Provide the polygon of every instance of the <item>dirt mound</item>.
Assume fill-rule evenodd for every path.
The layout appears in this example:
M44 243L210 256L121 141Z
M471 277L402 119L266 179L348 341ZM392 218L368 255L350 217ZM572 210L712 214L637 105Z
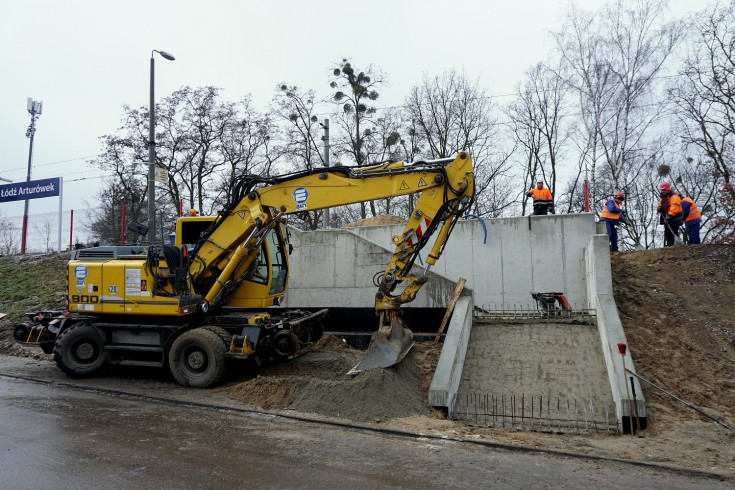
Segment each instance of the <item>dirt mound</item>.
M735 295L735 247L726 245L699 245L695 246L678 246L659 249L614 254L611 261L614 295L638 374L702 410L717 418L733 421L735 402L735 326L733 322L733 299ZM675 399L643 384L650 423L668 425L701 418L694 410L684 409Z
M364 352L354 349L335 337L327 335L317 344L294 359L287 362L263 368L261 375L253 379L226 388L227 395L235 400L251 405L269 408L290 409L302 412L345 418L359 422L378 422L390 419L420 415L431 415L435 412L425 404L426 394L441 347L430 342L417 343L402 362L388 369L372 370L349 376L345 374L362 358Z
M389 224L399 224L404 225L407 223L406 219L398 216L390 215L380 215L375 217L367 218L343 225L344 228L352 227L367 226L373 226Z

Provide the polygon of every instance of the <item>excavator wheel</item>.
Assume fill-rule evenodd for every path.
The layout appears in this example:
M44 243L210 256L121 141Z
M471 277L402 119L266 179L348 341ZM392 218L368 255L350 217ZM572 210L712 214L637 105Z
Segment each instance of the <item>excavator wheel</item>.
M32 328L32 324L24 322L15 326L14 331L14 337L16 341L21 342L27 342L30 333Z
M292 356L300 349L299 338L294 333L289 330L281 330L274 335L273 342L273 354L275 359L279 361L284 360Z
M71 326L62 332L55 343L53 351L55 361L62 371L68 375L75 378L89 377L99 374L107 361L109 356L105 349L102 337L97 329L91 324L87 322L82 322Z
M205 326L201 328L208 330L216 334L222 341L225 346L225 351L228 351L232 340L232 335L222 328L217 326Z
M197 388L207 388L217 383L224 377L226 365L225 360L225 346L223 340L214 332L206 328L196 328L180 335L173 343L169 352L169 366L172 374L176 381L182 385Z

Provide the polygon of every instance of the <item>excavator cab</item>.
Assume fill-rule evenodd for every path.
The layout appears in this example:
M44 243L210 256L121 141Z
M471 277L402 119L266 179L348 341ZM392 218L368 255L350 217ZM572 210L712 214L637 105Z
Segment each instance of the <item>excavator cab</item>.
M253 307L258 308L281 304L284 296L288 281L288 234L284 224L280 224L268 230L257 254L242 276L242 281L226 304L231 307ZM189 250L193 250L215 220L216 216L184 216L177 221L175 240L175 245L180 248L185 247Z

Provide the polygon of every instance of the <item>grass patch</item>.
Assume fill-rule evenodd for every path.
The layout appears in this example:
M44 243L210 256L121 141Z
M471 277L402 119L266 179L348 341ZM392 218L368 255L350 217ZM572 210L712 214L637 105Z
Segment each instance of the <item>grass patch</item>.
M71 255L67 253L4 256L0 257L0 312L8 315L3 321L14 323L22 319L24 313L44 309L64 309L66 305L65 299L66 293L66 265Z

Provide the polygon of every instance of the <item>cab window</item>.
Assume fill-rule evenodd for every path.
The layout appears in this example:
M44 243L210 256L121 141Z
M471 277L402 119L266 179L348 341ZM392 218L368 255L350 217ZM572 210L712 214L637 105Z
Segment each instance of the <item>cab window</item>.
M267 238L268 246L273 273L273 279L269 293L272 295L282 293L285 289L287 274L287 263L284 251L283 241L277 230L271 230Z
M269 278L267 257L265 249L265 244L263 244L256 258L246 272L244 277L246 280L261 284L267 284Z

